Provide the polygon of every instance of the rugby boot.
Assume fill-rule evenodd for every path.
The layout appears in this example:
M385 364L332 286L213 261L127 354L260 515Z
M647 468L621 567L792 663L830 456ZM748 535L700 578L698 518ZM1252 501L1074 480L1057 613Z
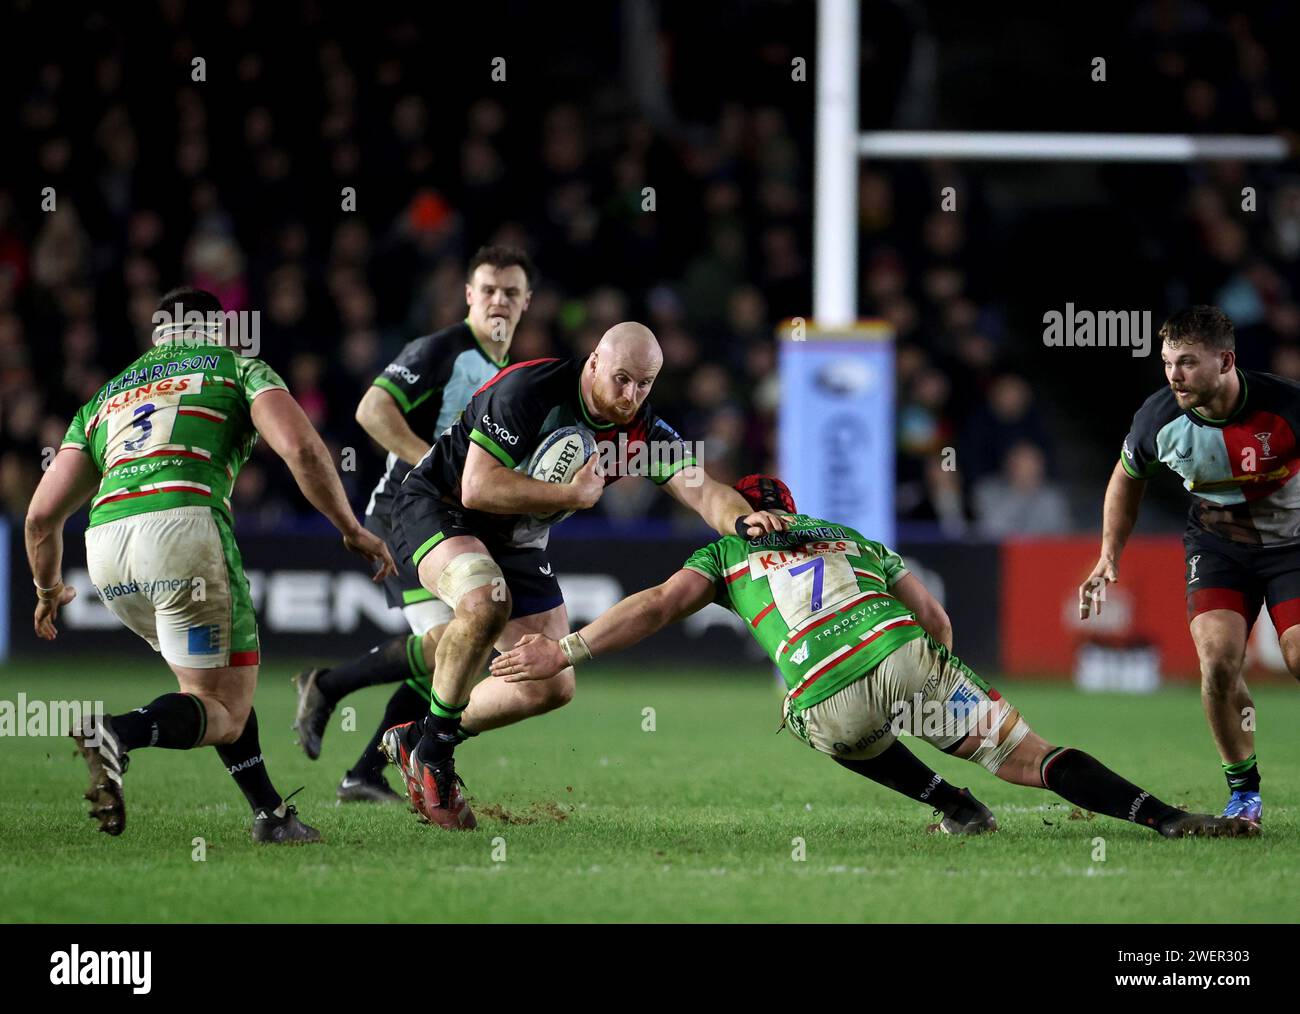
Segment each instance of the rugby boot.
M943 819L931 829L952 835L969 835L989 832L997 830L997 822L991 810L978 800L964 787L958 790L961 799Z
M1221 816L1238 818L1260 826L1262 822L1262 800L1259 791L1249 791L1237 790L1232 792L1229 800Z
M422 813L423 803L422 787L420 781L415 777L412 756L422 737L421 722L413 721L395 726L385 731L381 739L381 750L396 767L404 780L412 810L417 813Z
M329 670L322 668L313 668L298 673L291 680L297 691L298 698L295 718L292 726L298 735L298 741L309 759L319 759L322 738L333 709L316 685L318 678Z
M322 839L317 829L306 824L298 818L296 807L286 804L284 816L277 816L273 811L261 810L256 811L251 831L252 841L256 843L283 844L296 844L318 842Z
M1161 835L1168 838L1177 838L1193 836L1216 837L1253 837L1260 833L1259 825L1235 816L1218 816L1196 813L1181 813L1160 824L1156 829Z
M98 821L99 830L112 836L119 836L125 828L125 809L121 778L127 769L129 758L112 732L110 715L86 715L80 728L70 734L87 765L90 776L90 784L83 797L93 805L88 816Z
M348 773L339 783L336 794L339 801L346 802L401 802L403 797L392 789L381 772L373 772L367 777L359 777Z

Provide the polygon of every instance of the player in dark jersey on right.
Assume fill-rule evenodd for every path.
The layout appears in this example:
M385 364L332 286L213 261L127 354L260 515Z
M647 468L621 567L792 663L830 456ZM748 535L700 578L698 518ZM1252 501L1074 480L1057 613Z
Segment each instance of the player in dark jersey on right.
M1243 676L1249 630L1266 604L1289 672L1300 680L1300 480L1300 384L1277 376L1236 368L1234 324L1217 306L1195 306L1172 316L1160 329L1161 355L1168 383L1139 408L1105 493L1101 555L1096 567L1080 587L1080 616L1101 610L1105 584L1118 580L1118 559L1135 525L1146 482L1164 465L1178 474L1193 497L1185 532L1187 617L1200 662L1202 702L1231 794L1223 813L1261 822L1260 774L1254 746L1254 704Z
M1032 732L1017 710L950 651L947 617L897 554L844 525L798 513L788 488L773 476L748 476L736 485L755 509L784 515L787 530L747 539L731 534L697 550L667 582L624 599L581 630L558 640L530 634L492 662L491 673L508 681L546 680L568 666L624 648L716 601L744 619L787 683L782 722L800 739L846 767L953 816L991 828L992 816L964 790L948 785L896 742L896 732L906 730L948 754L976 762L1007 782L1051 790L1081 808L1150 827L1166 837L1254 835L1258 827L1244 820L1186 812L1163 802L1077 749L1052 746Z
M465 289L468 316L457 324L410 341L374 381L357 408L356 418L369 435L388 451L384 474L372 493L366 509L366 528L387 542L391 541L393 501L407 473L430 449L432 443L457 420L473 393L508 364L513 334L529 304L536 275L532 260L522 249L500 246L480 247L468 265ZM429 707L429 677L438 640L453 614L432 592L424 589L409 562L383 583L389 607L401 610L412 633L391 638L365 654L335 667L307 669L293 677L299 698L294 726L306 755L313 760L320 756L322 738L333 710L346 695L369 686L399 682L370 741L339 783L336 794L341 801L401 801L382 775L387 761L380 749L381 734L390 727L420 718Z

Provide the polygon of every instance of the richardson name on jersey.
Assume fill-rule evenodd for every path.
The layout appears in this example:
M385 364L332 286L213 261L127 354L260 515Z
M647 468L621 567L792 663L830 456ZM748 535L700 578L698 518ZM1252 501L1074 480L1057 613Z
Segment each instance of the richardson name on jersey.
M213 370L218 369L219 357L212 355L197 355L189 358L162 363L136 370L129 369L100 393L98 400L101 401L109 395L133 386L175 375L184 371Z

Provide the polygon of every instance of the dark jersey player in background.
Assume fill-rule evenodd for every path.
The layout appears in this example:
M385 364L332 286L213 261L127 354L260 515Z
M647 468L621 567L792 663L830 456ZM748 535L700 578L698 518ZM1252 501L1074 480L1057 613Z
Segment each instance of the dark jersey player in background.
M537 271L527 253L517 248L489 246L479 249L468 265L465 290L468 316L460 323L410 341L374 381L357 408L356 419L373 439L388 452L385 469L367 504L365 528L390 543L394 496L412 465L424 456L438 436L452 426L475 391L507 365L513 334L530 302ZM294 726L308 758L319 758L322 737L332 711L345 695L368 686L403 681L394 692L368 745L337 787L340 801L401 801L382 776L386 759L378 747L384 729L418 719L429 709L429 676L437 643L452 611L421 584L409 561L383 583L389 607L401 610L413 633L389 639L366 654L337 667L312 669L297 674L298 708Z
M642 472L719 531L733 531L741 520L756 535L783 527L776 516L752 511L740 494L710 478L674 429L658 418L645 401L663 362L655 336L641 324L626 321L611 328L586 360L546 359L509 366L476 393L459 421L407 475L394 505L395 555L415 566L423 587L438 594L456 613L437 645L429 712L422 722L400 726L384 734L384 750L401 768L413 806L428 820L448 828L472 827L475 821L459 790L452 754L466 724L477 730L497 727L557 708L572 698L575 684L570 670L543 684L511 684L489 679L470 688L494 644L506 648L526 632L562 636L568 629L567 612L545 548L549 528L531 518L592 507L608 482L630 472ZM599 448L618 450L609 476L597 472L598 459L612 457L599 449L568 484L546 483L519 471L547 434L574 424L592 432Z
M1146 482L1163 464L1178 474L1193 497L1185 537L1187 615L1200 662L1202 702L1231 792L1224 814L1259 822L1263 811L1254 739L1254 705L1243 676L1247 638L1262 605L1267 604L1289 671L1300 679L1300 484L1295 477L1300 468L1300 385L1273 375L1237 369L1233 322L1215 306L1196 306L1172 316L1159 331L1168 386L1151 396L1137 412L1105 495L1101 559L1080 589L1081 616L1100 608L1105 583L1118 580L1118 559L1134 525Z
M667 582L624 599L581 630L558 640L531 634L493 661L492 674L505 680L548 680L567 665L625 648L715 601L742 617L787 684L782 720L799 739L850 769L941 810L964 833L996 829L992 814L965 790L950 786L896 741L896 732L907 731L943 751L979 764L1007 782L1051 790L1082 808L1149 827L1166 837L1253 835L1259 829L1248 822L1186 812L1162 802L1079 750L1052 746L1033 732L1018 711L951 652L951 627L943 610L895 552L843 524L798 513L788 487L774 476L748 476L737 484L753 507L783 515L787 530L751 539L730 534L694 552Z

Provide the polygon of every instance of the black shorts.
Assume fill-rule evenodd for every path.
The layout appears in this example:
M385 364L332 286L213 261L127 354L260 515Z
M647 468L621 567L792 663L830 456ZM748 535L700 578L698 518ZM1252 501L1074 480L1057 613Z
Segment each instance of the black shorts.
M387 517L382 517L377 514L366 515L364 526L367 530L379 537L387 544L397 566L397 573L383 580L383 586L387 602L390 608L398 608L418 602L431 600L436 597L421 586L418 576L407 560L400 557Z
M512 600L511 619L545 612L564 603L559 584L545 548L517 548L506 541L503 527L489 516L448 503L404 484L398 492L393 506L391 551L397 564L413 574L419 561L441 542L456 536L470 536L480 540L503 572ZM422 587L416 576L416 588Z
M1184 534L1187 614L1189 624L1196 615L1215 609L1227 609L1241 614L1246 620L1248 631L1265 603L1279 637L1289 627L1300 622L1300 546L1268 547L1232 542L1190 526Z

